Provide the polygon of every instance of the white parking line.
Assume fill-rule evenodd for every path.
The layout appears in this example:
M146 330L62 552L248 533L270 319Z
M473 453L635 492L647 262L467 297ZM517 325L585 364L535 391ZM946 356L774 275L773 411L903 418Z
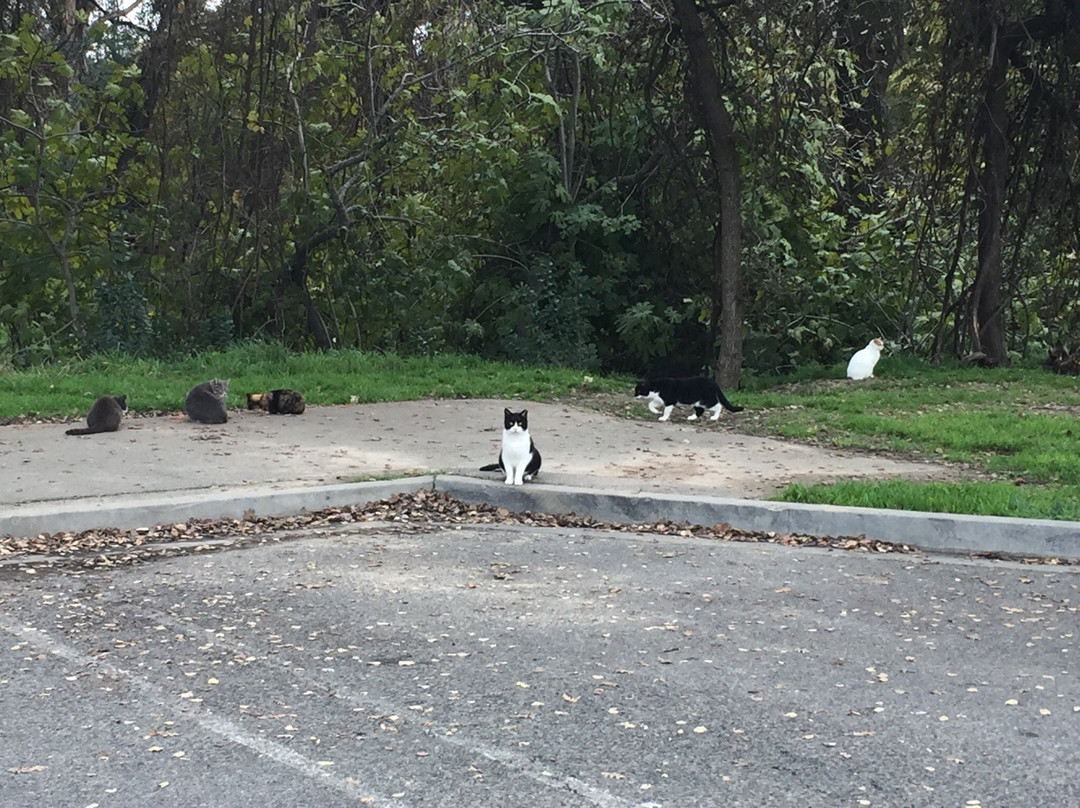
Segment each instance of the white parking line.
M11 624L0 618L0 628L17 638L76 665L92 668L131 684L162 709L173 712L184 718L192 718L202 727L230 742L246 748L261 756L288 767L304 776L335 789L353 800L368 803L373 799L391 801L390 797L379 795L354 781L334 775L316 761L306 757L280 744L249 733L232 722L208 710L167 691L144 677L106 663L50 636L47 632L31 626ZM408 808L408 804L394 797L393 805Z
M660 803L652 802L635 803L589 784L578 778L549 771L528 756L465 737L459 731L452 733L429 719L425 719L424 732L437 741L455 746L469 753L481 756L543 786L561 791L570 791L598 808L661 808ZM368 695L358 695L346 685L337 682L329 683L298 668L283 666L279 669L301 680L308 688L317 688L328 691L352 704L354 708L384 714L401 714L407 712L401 705L390 704ZM196 628L206 633L213 642L221 644L219 633L193 621L181 621L169 613L153 610L147 613L153 615L161 623L170 623L178 629L189 632Z

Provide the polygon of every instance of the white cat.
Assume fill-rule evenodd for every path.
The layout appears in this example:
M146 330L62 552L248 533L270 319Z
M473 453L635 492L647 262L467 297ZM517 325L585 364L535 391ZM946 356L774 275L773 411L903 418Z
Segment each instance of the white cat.
M481 471L503 470L506 475L505 484L522 485L524 481L533 479L539 472L541 464L541 457L532 440L529 431L527 410L513 412L507 408L504 412L504 427L499 462L481 467Z
M866 347L856 352L849 361L847 368L847 377L852 379L860 380L874 377L873 371L884 349L884 341L880 338L875 338L868 343Z

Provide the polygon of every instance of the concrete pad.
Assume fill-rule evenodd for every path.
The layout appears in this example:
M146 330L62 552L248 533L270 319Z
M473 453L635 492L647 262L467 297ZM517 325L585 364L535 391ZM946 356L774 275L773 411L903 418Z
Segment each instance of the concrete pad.
M626 492L646 491L746 498L762 498L790 483L869 478L948 479L957 476L949 467L834 451L738 434L721 422L686 423L680 410L671 422L629 420L569 405L487 399L425 401L334 407L309 407L302 416L271 416L260 411L232 411L227 425L190 424L180 416L125 419L119 432L83 437L65 436L63 424L0 426L0 506L79 498L277 484L324 485L439 472L481 476L477 468L498 458L504 406L530 410L530 430L543 458L542 482Z

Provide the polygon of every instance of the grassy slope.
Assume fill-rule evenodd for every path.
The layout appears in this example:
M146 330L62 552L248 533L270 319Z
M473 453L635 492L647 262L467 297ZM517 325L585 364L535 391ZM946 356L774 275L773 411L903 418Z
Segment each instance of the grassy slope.
M745 396L748 406L768 409L750 428L755 432L834 446L929 457L967 465L980 481L956 484L890 481L790 487L779 497L783 500L1010 516L1080 519L1080 381L1029 368L987 370L969 367L937 367L885 357L878 368L879 379L856 383L842 379L842 368L833 369L831 379L810 379L762 390Z

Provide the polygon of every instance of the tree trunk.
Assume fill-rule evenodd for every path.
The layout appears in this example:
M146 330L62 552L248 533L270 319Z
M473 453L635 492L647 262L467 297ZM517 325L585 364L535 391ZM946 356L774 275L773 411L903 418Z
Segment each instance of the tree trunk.
M73 332L81 349L86 348L86 331L78 302L69 252L67 248L68 234L67 231L61 242L62 246L54 244L54 249L60 264L61 273L67 294Z
M742 304L740 176L733 121L722 96L720 79L716 69L695 0L673 0L674 10L689 57L693 85L701 110L712 164L717 174L719 198L719 217L715 226L717 245L713 252L714 274L720 293L719 352L715 362L715 377L721 386L733 389L738 387L742 363L743 339L743 319Z
M979 176L978 265L969 303L969 321L971 329L972 353L989 366L1008 365L1001 291L1003 280L1002 220L1004 215L1005 189L1008 166L1006 79L1007 54L996 32L988 48L990 59L987 69L982 121L982 169Z
M842 164L838 184L838 197L835 209L845 216L853 205L873 212L880 209L880 201L873 185L878 163L885 155L887 95L889 80L899 57L904 28L903 7L892 0L841 0L836 11L837 47L851 55L852 70L844 62L837 65L837 91L841 105L842 122L847 135L848 160Z
M152 0L152 11L157 17L156 25L150 33L146 47L141 51L136 63L140 71L138 80L142 91L142 102L133 102L126 112L132 134L142 137L149 127L159 100L167 91L169 81L181 43L181 18L184 6L182 0ZM124 154L127 159L134 155Z
M327 228L306 241L294 245L295 250L288 267L286 278L299 289L304 308L307 328L318 350L326 351L333 348L333 342L308 287L307 278L307 265L310 252L314 247L320 246L339 232L336 227Z

